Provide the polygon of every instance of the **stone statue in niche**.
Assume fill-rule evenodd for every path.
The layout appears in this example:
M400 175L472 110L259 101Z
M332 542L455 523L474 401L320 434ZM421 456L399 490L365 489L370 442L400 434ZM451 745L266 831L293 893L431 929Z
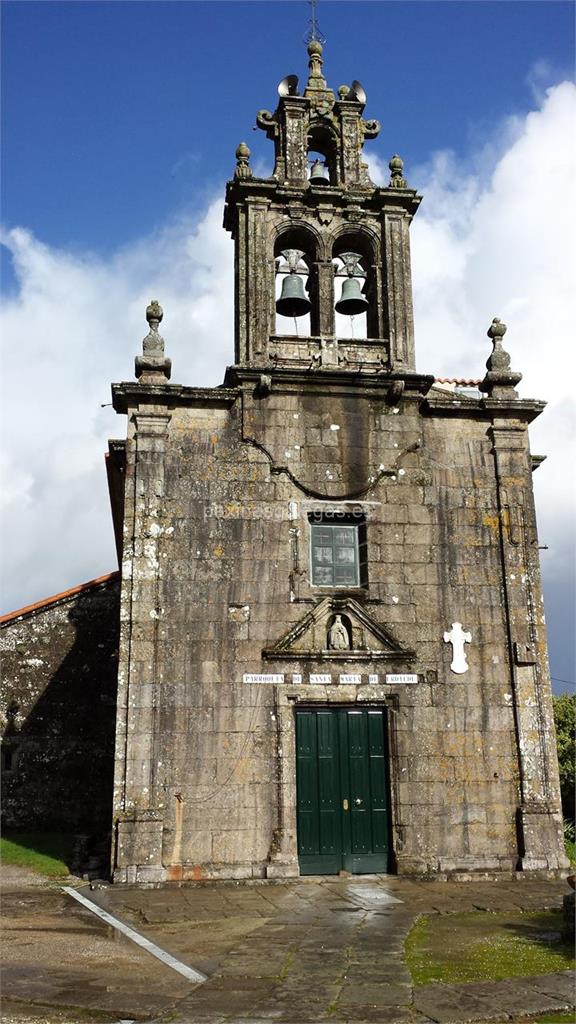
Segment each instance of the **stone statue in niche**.
M349 650L351 645L349 632L340 614L336 614L328 633L328 648L334 650Z

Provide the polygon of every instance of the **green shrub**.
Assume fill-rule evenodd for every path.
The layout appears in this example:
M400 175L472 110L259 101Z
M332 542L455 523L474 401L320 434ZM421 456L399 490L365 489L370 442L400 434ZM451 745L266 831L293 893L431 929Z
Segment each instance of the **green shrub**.
M557 737L557 744L563 814L569 821L574 822L575 818L576 762L576 695L563 694L559 696L553 696L554 715ZM565 838L573 841L574 836Z

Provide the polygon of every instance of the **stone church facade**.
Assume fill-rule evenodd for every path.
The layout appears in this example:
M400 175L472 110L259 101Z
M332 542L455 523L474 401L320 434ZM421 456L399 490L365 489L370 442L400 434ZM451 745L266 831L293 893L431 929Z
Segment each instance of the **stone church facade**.
M156 301L147 308L149 331L136 362L136 382L113 385L113 407L128 418L127 442L111 442L109 464L114 513L122 548L118 690L115 746L113 878L124 883L396 871L407 875L557 869L566 867L531 475L539 460L529 452L528 427L544 403L518 397L500 320L489 327L492 350L479 389L451 389L415 369L409 228L421 198L405 181L401 158L392 157L390 185L376 188L363 159L363 143L379 134L378 121L364 119L365 96L359 82L332 92L324 77L321 45L309 44L309 78L301 93L294 75L281 82L276 111L259 111L257 121L275 147L273 176L255 178L246 144L238 146L236 173L227 186L224 222L235 248L235 359L221 387L201 388L171 383Z
M556 868L565 865L554 744L527 427L544 403L519 398L502 339L506 328L496 319L488 331L494 348L477 398L444 390L415 369L409 227L421 199L404 179L401 159L392 158L390 186L374 187L363 159L363 143L378 134L379 122L363 119L365 97L359 84L333 92L324 79L321 45L310 42L308 81L301 95L294 77L283 80L276 112L260 111L256 122L275 146L275 168L267 180L252 176L246 144L238 146L236 175L227 188L224 222L235 246L235 360L221 387L208 389L173 385L158 328L162 310L154 302L146 312L151 328L136 366L138 383L113 386L114 407L127 416L121 630L115 789L115 879L148 881L394 870L403 873ZM347 331L338 330L335 304L346 318Z

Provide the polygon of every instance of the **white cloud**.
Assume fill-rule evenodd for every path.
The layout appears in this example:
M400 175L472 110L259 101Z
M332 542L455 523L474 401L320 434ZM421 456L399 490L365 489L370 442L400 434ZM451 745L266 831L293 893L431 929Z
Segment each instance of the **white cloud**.
M485 331L495 315L509 325L504 346L511 354L513 368L523 373L520 395L547 400L549 406L530 428L532 451L548 455L534 477L541 543L550 549L541 555L548 605L555 613L548 618L557 674L573 680L570 596L573 592L574 554L574 465L576 414L574 391L574 280L576 225L576 152L572 138L576 114L576 87L568 81L546 91L539 108L523 119L509 119L491 141L462 168L452 153L435 154L429 165L413 173L425 199L412 227L412 242L417 359L419 369L441 376L481 377L491 347ZM487 156L498 154L490 167Z
M109 401L109 380L132 379L134 358L146 329L143 312L150 298L159 298L166 312L162 329L173 364L173 380L189 384L219 384L225 365L233 360L233 245L221 226L222 198L216 199L198 224L181 217L163 232L124 249L107 262L49 248L20 228L6 234L5 243L12 252L20 293L5 303L2 324L9 384L4 399L7 488L4 493L8 591L4 606L14 607L109 570L115 565L102 458L108 436L123 436L126 425L100 403ZM482 377L490 346L485 331L495 314L509 324L505 342L515 368L524 373L520 394L547 399L549 408L531 429L533 450L550 455L535 477L539 503L541 542L551 545L543 563L550 579L564 583L571 561L568 533L573 501L570 438L574 430L572 343L574 307L571 295L575 236L574 149L570 141L576 109L576 88L567 82L547 90L538 108L524 118L510 118L462 164L453 153L435 153L427 166L407 172L426 197L412 227L412 240L418 368L442 376ZM388 181L387 161L377 153L368 157L372 176L379 184Z
M14 608L116 568L109 512L104 460L108 437L125 436L125 420L101 405L110 401L109 381L133 379L133 360L147 331L144 311L151 298L160 298L166 312L162 328L168 352L174 362L174 380L194 384L218 384L226 362L233 362L233 298L232 243L221 227L222 200L210 204L201 222L194 224L182 218L157 235L119 252L108 262L51 249L20 228L4 233L3 242L11 252L19 285L18 296L5 301L1 324L4 350L4 389L2 407L3 464L4 609Z
M520 395L545 399L549 407L531 428L532 450L548 454L548 460L534 476L539 509L541 542L551 545L543 563L550 573L561 575L573 570L568 541L574 505L573 472L575 418L573 332L575 310L573 283L576 229L576 154L571 135L576 115L576 87L567 82L548 90L540 110L529 113L520 129L516 122L513 138L487 178L460 172L452 156L437 153L418 184L426 196L412 229L416 339L419 369L441 376L481 377L491 347L485 332L493 316L498 316L509 325L504 346L511 354L513 368L523 372ZM511 134L509 122L503 127L510 142Z

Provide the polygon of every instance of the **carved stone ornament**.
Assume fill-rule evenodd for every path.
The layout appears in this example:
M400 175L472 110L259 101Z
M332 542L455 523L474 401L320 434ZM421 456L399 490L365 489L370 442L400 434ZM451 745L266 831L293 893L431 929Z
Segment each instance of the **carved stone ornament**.
M360 266L361 256L360 254L353 252L345 252L340 254L340 258L344 266L342 272L336 272L337 276L358 277L365 278L365 273Z
M511 356L502 348L502 341L507 329L506 324L502 323L499 318L494 318L487 332L493 343L493 350L486 363L487 372L480 386L480 390L488 394L493 398L514 399L518 397L515 387L522 379L522 374L510 370Z
M362 210L356 206L350 206L342 212L345 218L345 219L352 223L356 223L361 221L363 216Z
M360 122L364 138L367 139L373 139L377 137L381 129L381 123L376 119L366 120L362 119Z
M322 73L323 59L323 48L321 42L317 39L312 39L308 44L307 50L309 57L309 77L307 85L307 90L327 90L327 85Z
M278 272L294 274L299 273L308 273L308 268L303 258L305 254L303 250L295 249L282 250L281 254L284 259L284 264L277 260Z
M332 209L325 207L318 207L315 212L315 215L319 223L324 226L328 226L332 222L334 215L334 213Z
M249 165L249 161L251 153L250 149L245 142L241 142L237 148L235 153L237 162L235 172L235 178L238 179L245 180L252 177L252 170Z
M336 614L328 633L328 641L327 645L328 649L337 650L349 650L351 646L350 637L347 628L343 622L341 614Z
M407 182L403 175L403 169L404 165L403 161L399 155L395 154L392 157L389 163L389 167L391 174L390 183L390 187L395 188L407 188Z
M272 112L265 109L258 111L256 119L257 126L266 132L269 138L273 138L278 129L278 123Z
M292 220L300 220L304 214L305 208L303 204L298 202L291 202L286 208L287 213L288 217Z
M375 621L362 605L349 596L324 597L282 636L262 651L263 659L270 660L318 659L324 662L328 660L384 660L396 666L398 671L403 671L416 659L415 651L402 647L385 626Z
M135 358L135 374L142 384L147 383L164 383L171 377L171 360L164 355L164 339L160 334L158 328L163 318L163 309L157 300L152 300L146 310L146 318L150 328L149 332L142 341L143 355Z

